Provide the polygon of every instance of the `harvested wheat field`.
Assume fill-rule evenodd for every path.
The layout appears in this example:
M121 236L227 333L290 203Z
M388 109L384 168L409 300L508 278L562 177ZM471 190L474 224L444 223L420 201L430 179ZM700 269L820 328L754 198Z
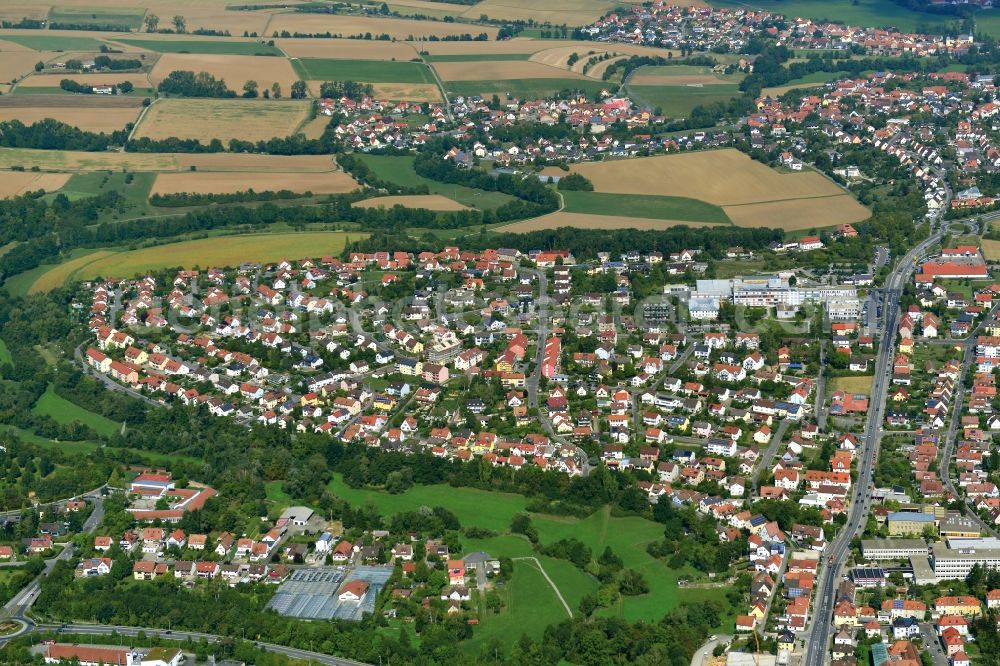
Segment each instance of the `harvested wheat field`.
M330 121L329 117L322 115L318 115L301 127L299 131L308 139L318 139L322 136Z
M280 101L235 99L231 100L205 99L164 99L151 106L138 127L135 137L159 140L173 137L206 141L218 139L225 143L233 139L252 141L289 136L301 125L308 115L310 102L285 100Z
M722 207L735 226L746 227L774 227L791 231L825 227L846 223L855 223L866 219L872 214L848 193L826 197L796 199Z
M368 208L391 208L397 205L401 205L407 208L422 209L441 211L455 211L468 209L467 207L442 195L431 195L389 196L371 198L354 203L352 206Z
M392 0L391 5L423 10L427 10L428 15L435 15L442 12L455 16L459 16L468 9L469 5L466 5L428 0ZM419 12L406 12L409 13L421 13Z
M34 74L26 78L18 84L19 89L24 88L58 88L62 79L68 79L83 85L97 86L102 85L109 85L114 86L121 83L129 82L136 88L151 88L152 86L146 74L138 73L96 73L94 74Z
M283 39L275 40L276 45L291 58L321 58L355 60L389 60L406 61L419 57L416 49L408 43L362 40L317 38L319 39Z
M671 228L676 226L703 227L720 226L710 223L617 216L596 215L580 213L570 213L561 211L546 215L497 227L496 231L501 232L524 233L546 229L554 229L562 227L571 227L585 229L630 229L651 230Z
M358 184L347 174L343 172L311 173L213 172L190 172L158 174L150 194L169 194L182 193L203 194L230 193L252 189L259 192L287 190L300 193L329 194L349 192L358 188Z
M25 18L36 20L43 20L47 19L52 5L41 3L29 3L21 2L9 3L5 2L0 7L0 20L15 22Z
M238 93L242 93L242 87L247 80L257 81L260 90L269 89L275 81L281 86L284 94L288 95L291 84L299 79L288 60L280 57L200 54L171 54L163 54L150 74L150 80L156 85L175 70L205 71L217 78L224 79L228 87Z
M50 53L43 53L27 50L20 51L7 49L4 42L0 47L0 81L9 82L34 73L34 67L37 62L46 60L56 54ZM58 87L58 80L54 83Z
M292 33L316 34L328 32L346 37L368 33L375 35L387 34L396 40L420 39L432 36L442 37L466 34L477 35L484 32L494 40L499 29L495 27L419 20L337 15L296 13L275 15L267 28L268 33L279 32L286 30ZM374 45L380 42L370 42Z
M279 173L322 173L331 171L336 167L333 158L329 155L316 155L286 156L259 154L207 153L205 154L171 154L178 170L189 170L192 165L200 171Z
M483 0L465 11L463 16L470 19L477 19L484 14L493 19L512 20L517 19L533 19L537 22L550 22L557 25L581 26L591 23L601 17L616 4L613 0L558 0L541 4L534 0Z
M593 182L595 191L631 194L649 194L692 197L718 205L731 205L800 198L822 197L843 194L843 190L816 172L806 172L782 174L734 149L721 149L643 158L587 163L572 166L571 170L581 173Z
M478 81L503 80L538 79L556 78L561 79L584 79L582 75L574 73L568 70L529 61L470 61L466 62L440 62L434 63L434 68L443 81L463 81L467 80Z
M11 197L30 192L41 190L51 192L60 189L69 179L69 174L5 171L0 173L0 197Z
M432 84L373 83L374 96L379 99L385 99L393 101L427 102L436 103L443 101L438 85Z
M94 96L81 97L68 102L65 97L54 95L18 95L0 97L0 121L18 120L27 125L48 118L54 119L87 131L108 133L124 129L128 123L135 122L140 112L141 106L140 100L111 98L90 99ZM93 104L89 102L107 102L107 104ZM129 102L129 104L115 104L120 101Z

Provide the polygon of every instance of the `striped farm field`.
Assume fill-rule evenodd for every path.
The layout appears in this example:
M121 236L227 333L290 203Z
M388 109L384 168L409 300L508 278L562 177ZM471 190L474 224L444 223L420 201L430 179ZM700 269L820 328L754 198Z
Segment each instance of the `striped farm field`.
M39 277L30 289L36 291L61 285L60 279L86 280L101 277L130 277L168 268L220 267L233 266L250 261L268 262L288 258L321 257L327 255L337 255L349 243L365 238L368 234L353 232L305 232L297 233L255 234L208 238L167 244L135 250L117 252L105 251L90 254L73 263L72 270L68 271L61 265L57 265ZM55 270L55 276L48 277Z
M69 172L112 171L157 172L191 171L192 167L201 172L206 171L304 173L326 172L333 168L333 161L329 155L301 156L281 156L257 154L217 153L196 154L186 153L137 153L112 151L100 152L48 150L0 147L0 169L22 168L29 169L36 167L44 171Z
M387 18L368 16L296 13L276 14L266 29L271 33L287 31L291 33L310 34L328 33L348 37L370 33L375 36L386 34L391 38L397 40L420 39L430 37L460 36L466 34L476 36L484 32L490 40L494 40L498 31L497 27L492 26L472 25L464 23L409 19ZM372 41L373 45L380 42Z
M19 94L0 97L0 121L15 120L29 124L48 118L54 119L87 131L110 133L124 129L128 123L134 123L138 117L141 107L141 99L136 97L89 95L75 96L71 103L60 95L32 94Z
M571 170L591 179L596 193L627 195L620 203L634 211L640 210L640 203L650 196L688 198L719 208L732 224L745 227L772 227L793 230L811 229L861 221L870 216L869 211L833 182L814 171L780 173L734 149L724 149L633 159L611 160L573 165ZM604 198L591 195L596 201L588 203L587 196L577 197L573 212L621 215L615 207L608 207ZM717 221L718 218L684 215L694 222ZM571 193L566 199L568 208L575 195L588 193Z
M317 194L346 193L358 188L357 182L345 172L331 171L324 173L225 172L196 172L162 173L157 175L151 194L165 194L188 193L195 194L230 193L252 189L257 192L286 190L299 193L310 192Z
M275 82L280 85L285 95L289 94L290 86L299 78L286 58L244 55L185 54L168 53L159 58L149 77L153 85L157 85L172 72L178 70L187 70L197 72L207 72L216 78L224 80L231 90L242 93L243 84L249 80L257 81L260 90L269 89Z
M430 194L432 195L387 196L371 198L354 203L353 206L358 207L372 208L383 207L388 209L398 205L409 208L443 211L454 211L467 209L467 207L442 195Z
M193 99L171 98L159 101L150 107L136 131L136 138L146 137L157 140L173 137L206 141L218 139L225 143L234 138L249 141L263 140L291 135L308 117L310 101L293 100Z
M56 191L64 185L69 178L69 174L13 171L1 171L0 176L0 197L11 197L30 192L41 190L48 192Z
M417 48L408 43L365 40L310 38L293 39L275 39L276 45L291 58L312 58L323 59L407 61L417 56Z
M497 227L495 230L499 232L526 233L534 231L567 227L586 229L624 229L657 230L679 226L698 227L710 227L718 225L712 223L633 217L618 215L598 215L561 211Z

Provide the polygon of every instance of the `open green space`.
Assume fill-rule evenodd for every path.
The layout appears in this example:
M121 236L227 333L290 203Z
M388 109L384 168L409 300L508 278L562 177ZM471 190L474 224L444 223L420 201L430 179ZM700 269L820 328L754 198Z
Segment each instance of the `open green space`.
M267 500L283 507L288 506L292 503L292 499L283 489L283 481L277 481L265 482L265 491Z
M124 197L130 209L123 215L127 218L151 214L152 210L148 202L149 193L156 178L155 173L128 173L105 171L73 174L64 186L57 192L73 200L100 195L114 190Z
M109 436L120 429L120 425L101 415L85 409L59 396L50 385L38 400L32 408L32 412L38 415L47 415L57 422L63 424L78 422L91 428L100 435Z
M3 288L10 294L16 296L25 296L30 288L42 275L56 267L62 262L43 264L33 269L7 278L3 283ZM67 261L79 258L89 254L93 254L96 250L88 248L77 248L69 253L66 259Z
M21 35L8 33L2 36L2 40L13 42L37 51L98 51L102 45L101 41L90 37L61 35Z
M484 608L479 615L479 623L472 638L462 643L462 649L468 655L477 656L484 646L496 638L507 644L511 644L523 635L540 640L547 626L569 618L566 611L534 562L521 560L514 563L514 574L506 587L497 589L505 605L498 615Z
M113 26L129 30L138 30L142 25L142 21L145 14L145 9L111 8L83 8L61 7L57 6L51 9L49 15L49 22L79 25L87 25L97 29Z
M763 9L782 14L789 18L799 17L817 20L827 20L843 24L878 27L894 27L904 31L926 32L941 32L944 28L959 23L955 17L913 11L888 0L836 0L832 2L825 0L754 0L748 3L737 0L711 0L709 4L716 7L725 7L737 9ZM983 17L992 17L999 13L995 11L977 12L977 30L984 30L979 24Z
M499 207L514 200L511 196L498 192L490 192L458 185L441 183L420 176L413 169L414 157L406 156L364 155L360 156L379 178L399 185L411 187L426 185L430 193L445 196L467 206L485 210Z
M530 59L533 54L529 53L496 53L492 54L426 54L422 57L429 62L463 62L486 61L526 61Z
M211 40L169 40L122 38L114 41L161 53L223 54L232 55L249 55L282 56L282 52L276 47L252 41L240 41L230 38L219 38Z
M6 429L15 433L20 440L41 447L59 451L69 454L88 454L96 450L101 446L98 442L90 441L58 441L42 437L30 431L10 426Z
M403 61L351 60L317 58L299 58L291 61L296 72L303 80L320 81L351 80L369 83L434 83L434 78L428 67L422 63Z
M9 363L10 364L14 363L12 356L5 342L0 338L0 365Z
M687 117L695 107L708 105L717 102L725 102L740 95L738 84L721 84L705 85L700 87L683 85L674 86L652 85L629 85L629 89L638 102L647 104L660 110L666 116L676 118Z
M581 91L589 96L593 96L608 88L610 84L600 81L578 79L541 78L537 79L489 80L448 81L443 84L448 94L466 96L477 95L506 94L518 98L539 98L553 96L563 91Z
M652 557L647 551L648 544L663 539L663 526L645 518L612 516L608 506L583 519L532 513L532 522L543 545L574 537L590 547L595 558L607 547L622 558L625 567L641 571L649 583L650 593L634 597L624 597L617 607L602 609L599 613L622 617L628 620L655 620L682 602L695 602L712 599L728 607L725 599L726 587L703 589L677 587L678 576L695 574L692 569L672 570L665 561ZM475 526L507 533L513 517L527 506L526 499L518 495L444 486L416 486L396 496L377 489L352 489L345 485L340 475L335 475L328 487L334 494L356 505L372 504L385 516L423 506L443 506L455 513L463 527ZM576 610L582 596L597 589L598 581L566 561L537 556L572 609ZM496 557L524 557L537 555L527 540L518 535L505 534L487 539L463 539L463 549L468 552L484 550Z
M339 473L328 483L328 489L336 495L355 505L374 504L384 515L392 515L424 506L433 507L437 506L446 507L456 515L463 526L474 525L497 531L503 531L509 528L512 518L526 508L527 501L523 496L465 488L455 488L445 485L414 486L403 493L395 495L372 489L353 489L346 485Z
M731 224L731 221L721 207L692 198L667 196L622 194L582 191L562 191L565 212L670 220Z

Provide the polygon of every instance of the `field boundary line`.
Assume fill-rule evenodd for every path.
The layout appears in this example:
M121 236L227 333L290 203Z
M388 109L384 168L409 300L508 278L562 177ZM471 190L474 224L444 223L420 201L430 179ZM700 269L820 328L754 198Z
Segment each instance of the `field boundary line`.
M721 207L739 207L773 203L780 203L794 201L804 201L834 198L844 196L852 196L849 191L843 191L835 194L785 198L783 199L766 200L742 203L734 204L715 204Z
M567 602L566 602L558 588L549 576L537 558L533 556L524 556L511 558L515 561L519 560L532 561L551 587L559 600L571 619L573 617L573 613Z
M148 111L163 98L155 97L148 106L144 106L126 140L127 143L132 140L141 123L144 119ZM125 152L125 148L123 145L120 152ZM148 80L148 73L147 78Z

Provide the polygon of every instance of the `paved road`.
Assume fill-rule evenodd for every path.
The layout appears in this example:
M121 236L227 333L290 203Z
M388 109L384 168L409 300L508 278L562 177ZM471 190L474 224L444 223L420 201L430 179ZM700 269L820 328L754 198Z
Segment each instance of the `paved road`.
M924 651L930 654L933 660L934 666L949 666L950 663L942 648L937 636L932 626L926 622L919 625L920 632L924 647Z
M960 497L951 474L951 463L958 434L961 414L967 389L966 382L970 367L975 357L976 339L979 333L989 320L991 321L1000 308L999 304L991 309L979 324L965 340L961 342L964 348L961 367L955 388L955 395L949 417L949 425L940 457L939 466L939 476L948 491L955 497ZM997 530L982 520L973 507L965 515L978 524L980 528L993 536L998 536ZM954 345L960 341L953 341Z
M786 420L782 420L779 424L772 438L770 443L756 466L753 473L750 492L750 502L756 497L759 487L759 480L763 470L768 469L778 449L781 444L790 421Z
M825 375L826 361L826 340L820 341L820 372L816 382L816 393L814 410L814 414L820 432L825 432L827 416L828 412L825 405L825 395L826 379Z
M727 644L731 642L733 637L729 635L717 635L715 638L708 641L697 650L694 654L691 661L691 666L703 666L706 658L711 657L713 651L718 644Z
M852 539L865 524L872 500L869 492L881 434L881 426L884 415L887 390L890 382L891 364L899 318L899 301L903 286L913 273L919 257L942 238L944 231L940 229L908 252L889 275L886 282L881 335L870 400L870 405L859 456L857 483L853 486L855 495L850 505L847 523L824 553L829 559L821 573L814 610L814 616L804 662L805 666L822 666L827 657L832 627L832 612L841 569L846 561Z
M114 633L125 636L135 636L141 631L147 636L173 640L200 640L204 638L208 643L214 643L231 640L233 636L227 636L175 630L171 631L161 629L103 625L72 624L68 625L40 624L33 627L37 630L58 631L75 634L94 635L109 635ZM291 658L310 661L328 666L365 666L364 663L310 651L257 641L259 648L269 652L286 655Z

